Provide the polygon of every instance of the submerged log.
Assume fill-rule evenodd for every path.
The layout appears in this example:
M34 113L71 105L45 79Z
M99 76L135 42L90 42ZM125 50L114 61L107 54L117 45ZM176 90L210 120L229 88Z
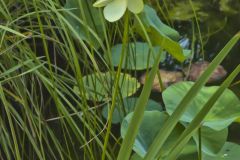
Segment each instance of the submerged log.
M210 63L206 61L199 61L201 62L196 62L191 65L189 69L189 67L183 69L184 72L186 76L186 79L192 81L196 81L202 74L207 68L208 67ZM222 79L227 75L227 71L222 67L224 66L219 65L214 71L209 79L207 83L213 83L218 81Z
M165 88L172 84L176 83L180 81L183 81L184 76L182 72L176 71L169 71L160 69L159 71L164 88ZM161 93L161 89L159 81L157 74L154 79L153 85L152 86L152 90L155 91L160 91ZM144 73L140 78L140 83L145 84L146 80L146 73Z
M193 63L190 67L187 67L183 69L183 72L177 71L169 71L161 69L159 71L164 88L166 88L172 84L176 83L180 81L187 80L192 81L196 81L208 67L210 63L206 61L200 61L202 62L197 62ZM227 72L223 67L224 66L219 65L214 71L209 79L207 83L213 83L218 81L222 79L226 76ZM153 92L154 91L161 92L161 89L158 77L156 74L152 87ZM146 80L146 73L145 73L139 78L140 83L145 84ZM185 74L186 77L184 77L184 74Z

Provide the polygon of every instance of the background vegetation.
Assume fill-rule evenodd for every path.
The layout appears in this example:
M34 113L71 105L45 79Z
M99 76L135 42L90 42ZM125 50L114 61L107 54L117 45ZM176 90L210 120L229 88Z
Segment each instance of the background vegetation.
M229 0L213 1L173 1L144 1L145 6L143 11L139 14L134 14L138 9L127 10L120 20L113 23L108 22L102 13L102 9L93 7L94 0L74 0L1 0L0 5L0 149L0 159L94 159L122 160L131 158L136 159L149 159L158 158L175 159L180 155L180 160L195 157L205 160L222 157L228 149L228 154L234 157L239 157L239 145L227 141L227 127L240 116L239 108L240 84L239 78L234 80L239 71L239 32L239 3ZM159 67L171 70L176 70L200 59L212 61L208 69L196 83L184 82L179 83L182 93L175 105L168 107L168 97L177 96L177 89L175 85L164 93L163 98L160 93L151 93L152 83ZM209 91L203 87L214 70L222 61L230 76L224 82L221 86ZM206 118L202 126L203 120L215 103L221 94L225 96L221 102L222 106L217 113ZM146 84L142 87L137 79L145 70L150 71ZM188 117L181 118L185 111L190 105L190 100L194 100L198 109L193 112L186 110ZM201 104L194 96L202 92L210 93ZM233 128L229 140L239 143L239 138L234 140L234 134L239 133L239 128ZM157 74L162 88L161 75ZM188 143L185 153L181 150ZM220 141L216 146L212 146L216 141ZM167 143L168 147L160 147ZM169 135L170 141L165 142ZM210 138L203 135L212 135Z

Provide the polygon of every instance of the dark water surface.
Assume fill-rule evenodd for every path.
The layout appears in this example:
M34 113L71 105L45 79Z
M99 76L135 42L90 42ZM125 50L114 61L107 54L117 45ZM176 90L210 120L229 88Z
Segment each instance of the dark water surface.
M168 11L170 16L170 20L174 26L179 32L182 37L181 41L182 45L189 49L191 48L192 38L194 34L196 39L194 43L194 53L195 55L193 61L197 61L203 59L207 61L212 61L214 58L221 50L232 37L238 32L240 32L240 1L224 1L227 3L224 4L219 1L210 0L208 1L200 0L196 1L192 0L194 7L195 7L202 39L204 52L204 56L202 57L201 42L197 25L196 20L191 10L191 7L188 0L183 0L179 1L170 1L169 7ZM232 72L240 63L240 42L238 42L230 52L221 64L227 70L228 74ZM235 142L240 144L240 123L233 123L229 128L229 135L228 140ZM175 70L181 68L181 64L174 62L170 59L164 65L164 67ZM230 87L236 94L240 99L240 84ZM159 94L152 94L152 99L158 99L162 96ZM235 80L235 82L240 82L240 73Z

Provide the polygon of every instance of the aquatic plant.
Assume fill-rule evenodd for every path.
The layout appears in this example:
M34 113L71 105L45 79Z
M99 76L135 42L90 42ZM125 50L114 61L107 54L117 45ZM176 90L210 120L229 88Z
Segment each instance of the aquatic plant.
M75 159L92 160L96 159L109 160L171 159L185 160L200 159L206 160L233 159L239 159L240 148L236 139L229 141L226 137L231 137L232 130L227 131L231 124L239 121L239 99L240 95L239 78L234 79L240 71L239 59L235 57L240 35L235 33L239 29L235 27L225 28L224 32L227 36L219 35L224 43L207 38L216 33L231 22L238 22L236 17L231 20L230 16L238 16L238 2L230 0L212 1L204 3L195 0L170 2L166 1L116 0L42 0L28 1L5 0L0 2L0 129L0 159L12 160L31 159ZM216 17L210 15L206 16L207 11L203 7L215 1L215 8L220 17L224 15L218 24ZM213 86L205 85L216 69L223 71L220 81ZM190 7L185 8L180 11L189 13L181 17L172 11L185 6L181 2ZM187 77L196 65L198 69L198 78ZM218 51L231 36L232 38L217 55ZM205 65L199 68L199 62L210 61ZM209 32L201 31L203 26L208 26ZM158 86L158 92L151 92L154 86ZM213 51L207 50L206 45L212 46ZM209 21L214 22L213 27L209 25ZM226 74L220 64L227 70ZM207 43L211 40L215 45ZM191 82L186 80L195 80Z
M92 5L95 7L104 7L103 14L104 12L104 16L108 21L113 22L119 20L124 14L126 10L127 9L133 13L136 14L140 13L143 9L144 6L143 1L144 0L98 0Z

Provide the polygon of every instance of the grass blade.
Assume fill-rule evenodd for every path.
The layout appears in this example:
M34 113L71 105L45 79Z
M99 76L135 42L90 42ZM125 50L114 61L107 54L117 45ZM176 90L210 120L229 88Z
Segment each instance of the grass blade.
M21 33L14 30L8 27L1 25L0 24L0 29L4 30L19 36L25 38L26 38L28 37L23 34L21 34Z
M202 88L209 78L210 78L211 74L215 69L223 60L227 55L232 48L238 41L240 37L240 32L239 32L232 38L220 52L211 63L207 69L197 81L190 90L185 96L176 109L166 122L165 124L159 133L156 137L149 149L149 150L143 160L147 160L154 159L157 154L160 150L168 137L176 125L180 118L183 114L187 107L187 106L191 101L197 94L200 89Z
M146 105L151 92L152 86L153 81L158 70L158 66L160 59L161 51L157 56L153 67L151 71L150 70L149 75L146 81L149 83L145 83L141 94L136 104L135 110L134 111L133 116L129 125L127 131L125 138L121 146L117 160L124 160L129 159L132 149L133 143L134 145L135 138L138 132L139 126L140 128L141 121L143 117L145 108Z
M2 84L0 84L0 95L4 108L6 112L10 128L11 132L11 135L13 140L15 152L16 153L15 156L17 157L14 157L18 160L22 159L21 158L19 148L17 137L16 131L14 127L13 120L11 114L11 112L9 110L8 102L7 101L2 88Z
M240 65L238 65L238 66L231 74L223 83L219 88L205 104L203 108L201 110L192 121L181 135L176 142L169 155L167 158L169 160L174 160L181 151L192 136L197 130L200 126L202 122L207 115L208 113L214 105L217 100L222 94L227 87L229 87L229 86L240 71Z

